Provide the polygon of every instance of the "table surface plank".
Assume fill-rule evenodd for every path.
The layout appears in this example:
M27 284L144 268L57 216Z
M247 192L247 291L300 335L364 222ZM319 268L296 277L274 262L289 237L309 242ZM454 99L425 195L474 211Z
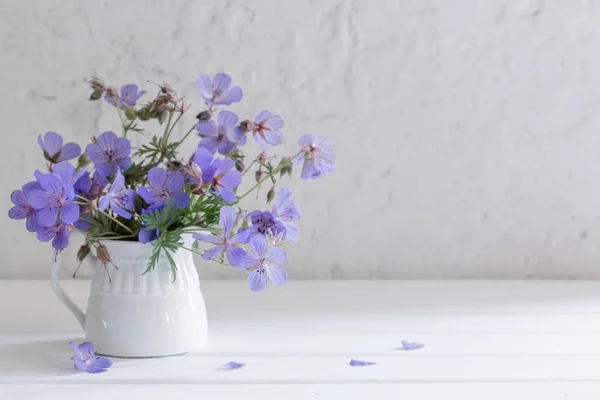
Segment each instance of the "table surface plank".
M268 399L341 398L438 398L442 396L461 399L556 398L598 399L600 389L600 281L294 281L281 288L271 288L261 293L249 293L243 281L207 281L202 284L209 317L210 343L206 350L181 356L150 359L114 359L115 364L106 374L92 375L75 372L70 362L68 340L82 340L84 335L75 320L54 296L47 281L0 281L0 399L54 399L77 398L86 391L86 399L113 397L176 398L190 393L207 398L231 399L240 397ZM89 281L64 281L65 290L84 308L87 299ZM413 352L397 350L402 340L423 342L427 347ZM217 372L216 368L229 361L244 362L247 366L237 371ZM347 364L353 358L377 362L372 367L352 367Z

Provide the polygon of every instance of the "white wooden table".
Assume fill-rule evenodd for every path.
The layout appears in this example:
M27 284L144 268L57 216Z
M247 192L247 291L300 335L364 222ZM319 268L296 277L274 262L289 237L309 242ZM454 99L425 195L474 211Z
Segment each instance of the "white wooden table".
M264 293L249 293L243 281L209 281L203 283L209 316L211 342L208 350L183 356L151 359L112 359L116 363L107 373L94 375L77 372L71 365L68 340L83 340L83 334L75 320L54 297L46 281L0 281L0 399L180 399L408 399L600 399L600 282L544 281L292 281L283 288L270 288ZM82 306L86 302L88 281L65 281L65 288ZM411 352L396 350L402 340L423 342L427 347ZM215 372L216 368L229 361L246 362L246 367L235 371ZM377 362L371 367L352 367L347 364L351 358Z

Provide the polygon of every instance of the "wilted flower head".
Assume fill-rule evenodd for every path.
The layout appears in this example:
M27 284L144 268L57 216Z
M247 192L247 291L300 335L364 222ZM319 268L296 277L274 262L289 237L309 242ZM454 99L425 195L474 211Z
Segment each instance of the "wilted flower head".
M58 134L54 132L46 132L42 140L41 133L38 137L38 142L44 153L44 157L49 161L55 163L75 158L79 156L81 152L80 146L74 143L68 143L63 146L63 138Z
M242 89L238 87L231 88L232 79L229 75L222 73L216 74L212 80L208 74L201 73L196 81L196 85L199 92L204 101L209 105L229 105L233 103L238 102L242 99L243 95Z

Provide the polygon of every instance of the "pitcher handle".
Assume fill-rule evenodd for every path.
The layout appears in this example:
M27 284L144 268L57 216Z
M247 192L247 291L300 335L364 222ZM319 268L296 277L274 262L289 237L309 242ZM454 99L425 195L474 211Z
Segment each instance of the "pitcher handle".
M60 264L58 260L58 254L56 254L53 259L51 270L50 280L52 288L54 292L59 299L75 317L83 329L84 326L85 316L83 312L64 291L61 286L59 280Z

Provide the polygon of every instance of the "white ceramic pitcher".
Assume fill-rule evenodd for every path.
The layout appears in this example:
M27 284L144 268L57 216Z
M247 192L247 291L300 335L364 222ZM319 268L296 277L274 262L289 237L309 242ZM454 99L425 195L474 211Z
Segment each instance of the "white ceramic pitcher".
M89 340L100 354L119 357L153 357L179 354L205 347L207 340L207 315L191 251L180 249L173 256L178 269L175 282L168 259L162 255L156 268L144 274L152 249L152 244L111 240L103 242L118 270L109 264L110 280L102 261L96 259L87 311L85 314L65 293L59 284L59 264L55 261L52 266L51 281L55 294L75 316L83 328ZM193 239L189 236L184 238L186 248L191 248Z

